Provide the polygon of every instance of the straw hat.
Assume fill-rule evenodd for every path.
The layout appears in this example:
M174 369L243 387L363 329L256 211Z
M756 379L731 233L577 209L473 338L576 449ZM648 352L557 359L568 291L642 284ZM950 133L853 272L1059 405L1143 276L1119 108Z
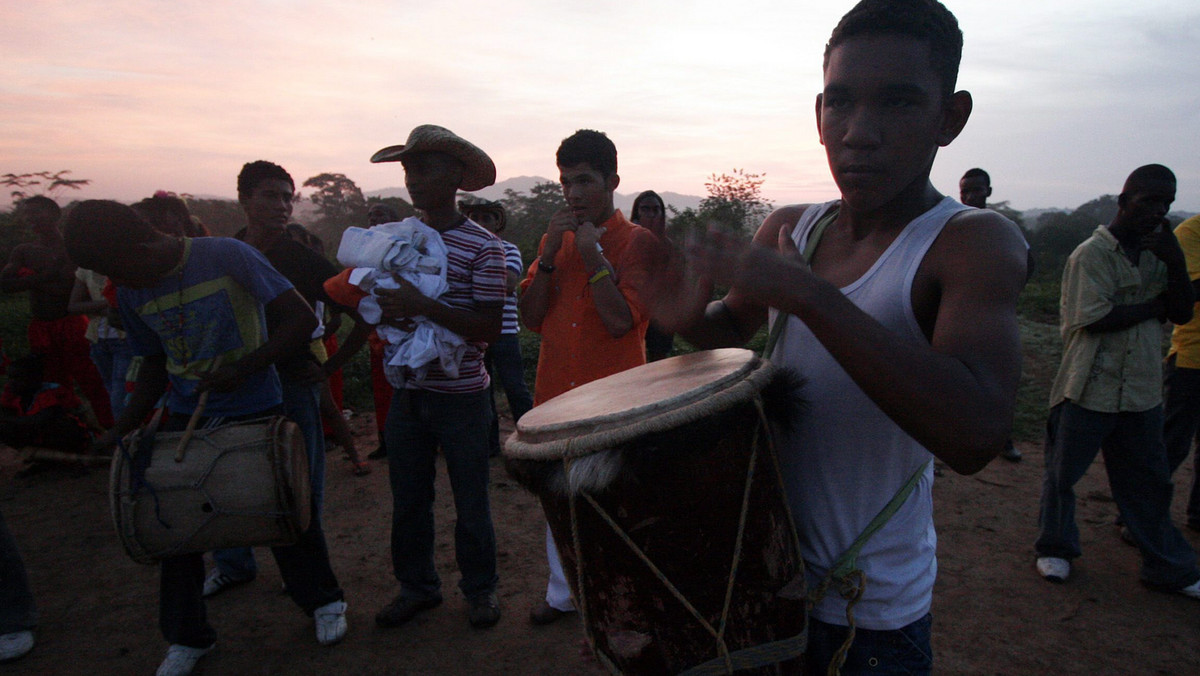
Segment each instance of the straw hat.
M492 160L481 149L445 128L434 125L420 125L412 130L405 144L386 147L376 152L369 160L373 163L391 162L400 161L404 155L426 152L440 152L453 156L463 164L464 171L460 189L467 191L475 191L494 184L496 177L496 169Z

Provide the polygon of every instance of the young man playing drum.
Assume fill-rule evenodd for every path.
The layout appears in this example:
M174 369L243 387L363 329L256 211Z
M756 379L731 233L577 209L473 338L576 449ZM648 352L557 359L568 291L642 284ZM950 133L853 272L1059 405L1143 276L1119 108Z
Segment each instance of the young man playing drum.
M567 206L554 213L539 247L539 255L522 283L521 314L526 327L542 335L534 396L535 405L589 382L647 363L644 342L649 319L638 295L649 274L651 255L659 243L651 232L630 222L614 205L613 194L619 184L616 145L601 132L581 129L561 143L555 157ZM550 573L545 602L534 607L529 618L535 624L548 624L574 609L553 538L547 529L547 551Z
M812 589L817 586L895 495L898 509L856 556L866 587L852 610L857 632L841 673L928 673L932 666L929 612L936 569L931 489L933 456L960 473L978 472L1003 449L1011 429L1021 358L1015 303L1025 280L1026 248L1016 226L992 211L968 209L938 193L928 178L937 149L955 140L973 108L969 92L954 90L963 40L954 16L936 0L863 0L840 21L826 46L823 90L816 98L817 129L842 198L822 205L785 206L768 216L749 247L719 238L693 250L687 275L655 306L688 340L705 347L742 345L768 320L787 323L771 357L774 363L795 369L804 380L798 391L807 409L778 451ZM807 663L813 673L822 673L849 633L847 601L831 590L812 610ZM713 281L731 289L723 299L709 303Z
M161 234L128 207L112 201L84 201L71 212L65 227L66 250L79 266L108 276L117 285L119 307L134 353L144 358L130 403L113 428L97 444L107 449L140 424L165 392L168 413L160 430L182 430L207 391L202 424L213 425L278 413L282 402L280 382L273 363L304 348L317 325L314 313L300 295L253 247L229 238L177 238ZM158 671L159 676L189 675L198 660L215 646L215 632L208 623L202 593L205 571L201 552L168 557L161 562L160 627L171 645ZM315 620L318 641L326 645L340 640L346 632L344 597L331 570L319 519L315 519L296 545L272 548L289 595Z
M413 318L422 316L466 340L457 373L448 373L439 360L432 361L422 379L407 367L387 365L399 348L389 342L384 349L384 364L394 391L386 424L387 455L393 502L391 549L394 574L401 585L400 593L375 616L377 625L393 628L442 603L441 582L435 565L433 512L435 461L440 446L453 491L457 521L455 529L456 559L462 575L459 586L468 604L468 620L472 627L487 628L499 621L495 538L488 491L489 475L490 379L482 361L485 348L499 337L506 289L505 257L500 240L456 210L456 192L478 190L495 183L495 164L481 149L443 127L422 124L411 131L406 144L383 148L372 156L371 162L401 162L412 205L423 213L422 222L439 232L447 250L447 292L433 299L396 274L398 289L376 291L384 320L400 328L411 327ZM365 293L348 282L348 270L325 284L335 302L354 308Z

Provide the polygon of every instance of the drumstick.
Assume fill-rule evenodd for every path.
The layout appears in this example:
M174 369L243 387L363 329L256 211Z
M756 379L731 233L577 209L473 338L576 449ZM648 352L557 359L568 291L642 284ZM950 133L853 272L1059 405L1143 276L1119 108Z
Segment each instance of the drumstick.
M111 463L112 459L111 455L79 454L38 447L26 447L20 451L26 461L46 461L78 463L84 465L103 465Z
M200 396L196 408L192 414L176 449L175 462L179 463L183 462L187 445L189 444L199 419L201 417L206 406L207 400L211 390L205 390ZM220 367L224 355L219 355L214 361L209 373L215 372Z

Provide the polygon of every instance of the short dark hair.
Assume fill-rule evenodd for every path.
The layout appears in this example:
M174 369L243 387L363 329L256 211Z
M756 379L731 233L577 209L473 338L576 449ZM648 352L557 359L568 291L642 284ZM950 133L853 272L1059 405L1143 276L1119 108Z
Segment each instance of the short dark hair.
M1149 164L1137 168L1127 178L1122 190L1122 195L1138 189L1147 183L1158 182L1168 182L1174 184L1178 182L1173 171L1161 164Z
M948 97L954 93L962 54L963 36L955 17L945 6L936 0L862 0L844 16L833 30L824 52L824 68L828 67L832 50L852 37L872 35L898 35L911 37L928 43L930 47L931 64L941 80L943 96Z
M633 222L637 223L637 213L640 206L643 202L652 200L657 201L665 216L666 212L666 206L664 201L659 194L652 190L646 190L639 194L635 199L631 208Z
M295 191L295 182L289 173L281 166L265 160L260 160L248 163L242 167L237 179L238 200L249 198L260 183L266 180L278 179L287 181Z
M179 236L190 236L188 227L192 222L192 218L185 202L179 197L168 195L156 195L146 198L132 205L132 209L160 231L170 235ZM182 232L170 231L167 226L170 219L176 219Z
M579 130L561 142L556 154L556 162L559 167L571 167L585 163L602 174L606 178L617 173L617 150L613 142L602 132L584 129Z
M86 200L71 209L64 224L64 240L68 255L77 266L90 270L114 249L152 241L162 236L154 227L129 206L111 200Z
M984 170L980 168L971 168L964 173L960 180L977 177L982 177L986 183L990 186L990 175Z
M41 195L34 195L29 197L22 199L17 203L17 208L24 209L39 210L44 212L53 219L56 223L61 216L61 209L57 203L51 198Z

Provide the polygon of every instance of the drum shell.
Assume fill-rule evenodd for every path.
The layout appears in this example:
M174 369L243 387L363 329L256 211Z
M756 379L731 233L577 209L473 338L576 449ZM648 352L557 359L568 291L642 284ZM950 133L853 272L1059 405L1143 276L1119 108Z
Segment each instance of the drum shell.
M149 564L174 555L243 546L274 546L294 544L308 527L311 519L311 488L307 452L297 424L278 416L257 421L227 424L216 428L195 430L182 462L175 462L176 449L183 432L156 433L152 449L130 447L133 454L152 453L145 474L146 485L134 490L130 470L131 457L122 452L115 453L110 476L111 509L118 536L127 553L136 561Z
M627 674L673 674L720 657L715 639L665 584L668 580L713 628L719 627L736 552L737 560L724 640L730 652L802 635L807 627L804 600L780 597L780 590L804 572L765 423L759 409L750 401L677 429L651 434L623 447L603 452L622 465L614 482L590 495L618 526L615 530L585 501L577 496L573 515L568 494L548 487L564 483L546 480L547 463L508 459L509 470L540 498L575 598L586 607L586 619L596 650L612 669ZM760 670L761 674L798 671L800 659ZM620 530L658 569L657 573L618 535ZM738 532L744 504L746 517L739 551Z

